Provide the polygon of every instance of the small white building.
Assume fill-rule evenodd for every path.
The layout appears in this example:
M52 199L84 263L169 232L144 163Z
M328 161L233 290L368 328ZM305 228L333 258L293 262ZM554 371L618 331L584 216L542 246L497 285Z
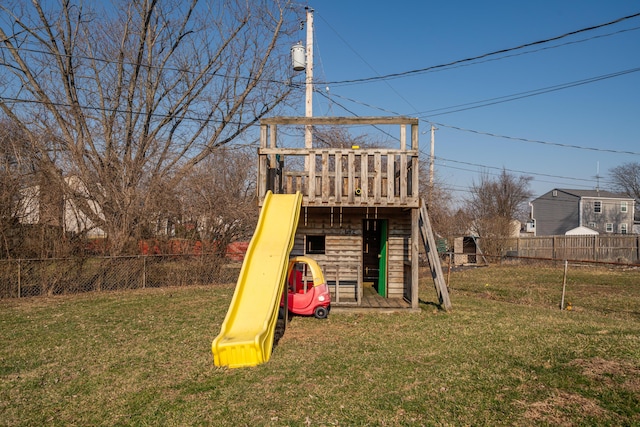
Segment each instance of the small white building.
M597 235L600 234L596 231L590 228L584 226L580 226L569 230L564 234L567 235Z

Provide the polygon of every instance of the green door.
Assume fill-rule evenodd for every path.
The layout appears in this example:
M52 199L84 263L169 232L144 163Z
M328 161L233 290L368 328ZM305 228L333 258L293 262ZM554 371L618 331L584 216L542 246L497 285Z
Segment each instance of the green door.
M378 294L386 298L387 296L387 277L388 251L387 247L388 227L388 220L366 219L363 222L363 283L372 283Z

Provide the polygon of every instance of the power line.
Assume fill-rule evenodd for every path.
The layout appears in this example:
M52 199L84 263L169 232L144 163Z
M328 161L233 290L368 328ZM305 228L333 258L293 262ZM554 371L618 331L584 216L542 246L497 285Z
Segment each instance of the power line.
M484 100L478 101L430 110L424 112L416 113L417 115L445 110L454 109L434 114L428 114L430 117L447 114L503 103L565 89L591 83L640 71L640 67L598 76L576 81L518 93L499 97L491 98Z
M438 165L439 168L443 168L475 173L479 172L477 170L441 164L442 165ZM567 184L563 182L554 181L539 179L535 179L536 182L547 183L563 186ZM586 189L591 189L594 187L590 185L578 184L571 184L572 187L578 187ZM457 186L461 189L455 191L461 191L470 192L469 187L465 187ZM491 172L488 174L495 176L499 176L499 173ZM591 180L583 180L587 182L591 182ZM564 187L557 187L560 188L566 188Z
M68 59L79 59L113 65L121 65L135 67L140 67L149 70L153 70L166 71L187 74L198 75L202 74L198 70L194 70L186 68L177 68L164 65L154 65L146 63L140 63L128 61L123 61L112 59L101 58L93 56L83 55L71 53L53 52L30 48L22 47L16 47L10 48L5 45L0 45L0 50L14 50L16 51L63 58ZM292 82L288 79L284 81L280 80L251 77L247 77L240 75L232 74L220 74L216 72L203 73L204 76L215 77L225 79L236 79L245 80L248 82L254 82L271 83L294 86L303 86L300 83Z
M524 52L519 52L494 58L489 58L484 60L472 62L473 63L458 64L454 66L433 70L429 70L426 72L434 72L443 71L480 64L512 58L558 48L571 45L582 43L601 38L608 37L640 29L640 27L632 27L634 28L624 29L604 34L601 34L577 40L569 41L551 46L547 46L536 49L528 50Z
M421 118L421 120L429 124L435 125L439 127L444 127L456 130L473 133L481 135L518 141L567 148L610 153L619 154L640 155L638 152L592 147L588 147L571 144L567 144L536 140L519 137L514 137L487 132L462 128L455 126L429 120L426 118ZM395 115L399 115L399 113L385 109L347 97L333 93L332 95L348 101L380 111ZM345 107L339 104L337 104L350 113L356 115ZM593 77L590 82L595 81ZM639 68L634 71L640 71L640 68Z
M484 168L489 169L502 170L514 173L552 178L567 180L579 181L596 182L596 181L591 179L577 178L557 175L549 174L518 170L501 167L491 166L485 165L469 162L461 161L439 157L434 157L434 159L440 161L449 162L471 166Z
M504 170L510 172L529 175L546 177L567 180L571 180L581 182L595 182L594 180L562 176L558 175L540 173L511 169L480 164L449 159L441 157L434 157L435 160L460 164L487 169ZM339 103L335 104L357 117L359 116ZM429 158L430 155L421 150L420 149L419 153ZM397 139L388 133L376 127L379 130L392 138ZM477 172L476 170L462 169L471 172ZM455 168L450 166L442 165L440 166ZM537 180L541 182L546 182L541 180ZM588 187L583 185L577 185L581 186ZM323 93L322 95L326 97Z
M441 157L434 157L435 160L440 161L449 162L487 169L504 170L510 172L522 174L552 178L582 182L595 182L595 180L580 178L569 177L565 176L517 170L502 167L498 167L449 159ZM339 103L335 104L357 117L359 116ZM431 156L420 149L420 154L429 157ZM462 169L471 172L477 172L477 170ZM546 182L555 183L557 182L537 180L541 182ZM588 187L585 185L573 184L582 187ZM442 166L452 168L456 168L451 166L441 165ZM583 149L593 149L588 146ZM435 123L438 127L442 125L438 123ZM378 129L379 130L390 136L388 133ZM573 148L581 148L576 146ZM564 143L559 145L564 146ZM441 126L450 127L446 125ZM553 145L557 144L549 143Z
M640 155L640 152L627 151L623 150L618 150L603 148L579 146L580 145L557 143L553 142L516 137L509 136L463 128L436 122L427 121L427 123L431 123L437 126L476 134L505 139L530 143L540 144L544 145L583 150L599 152L604 152L617 154Z
M363 83L388 79L401 77L414 74L422 73L433 70L473 61L530 47L547 43L565 38L574 35L613 25L627 20L639 17L640 13L636 13L631 15L626 16L607 22L573 31L560 35L545 39L527 43L513 47L490 52L475 56L453 61L447 63L431 66L424 68L378 76L364 78L345 80L330 82L325 82L322 84L341 85L359 83Z

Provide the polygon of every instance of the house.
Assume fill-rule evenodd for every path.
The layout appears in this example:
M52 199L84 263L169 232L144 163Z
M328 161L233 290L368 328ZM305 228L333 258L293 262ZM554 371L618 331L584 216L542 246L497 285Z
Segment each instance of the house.
M73 235L83 233L90 238L100 238L105 237L104 231L95 225L91 220L77 205L72 198L63 196L62 191L56 188L51 190L51 183L43 180L42 184L26 188L20 191L20 198L17 210L20 224L43 224L60 228L64 233ZM92 211L101 217L101 209L97 202L91 199L82 181L76 175L63 178L69 188L87 198L87 205Z
M268 191L278 194L293 194L299 191L303 197L299 220L291 256L309 255L321 265L331 290L333 307L350 306L418 310L418 248L420 237L421 202L419 197L418 166L418 119L398 117L274 117L262 120L258 172L258 200L261 208ZM305 144L305 148L286 148L281 146L290 132L279 130L286 126L321 126L363 126L390 125L399 127L398 148L380 148L353 146L348 148L316 147Z
M530 202L531 210L531 220L527 228L537 236L576 234L592 234L631 234L634 221L635 202L633 198L603 190L588 190L554 189Z

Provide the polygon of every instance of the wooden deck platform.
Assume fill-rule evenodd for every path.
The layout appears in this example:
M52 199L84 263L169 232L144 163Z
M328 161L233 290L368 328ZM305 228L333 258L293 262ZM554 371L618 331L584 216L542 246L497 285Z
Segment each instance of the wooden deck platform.
M331 312L382 312L386 313L412 311L411 303L402 298L385 298L379 295L372 287L364 286L362 300L359 306L355 299L348 299L341 297L340 303L332 302L331 307Z

